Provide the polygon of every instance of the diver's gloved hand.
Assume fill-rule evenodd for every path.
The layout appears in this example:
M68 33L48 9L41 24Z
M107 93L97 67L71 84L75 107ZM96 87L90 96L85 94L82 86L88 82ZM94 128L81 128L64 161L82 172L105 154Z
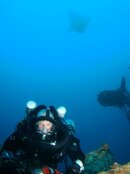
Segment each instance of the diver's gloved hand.
M72 164L71 169L72 173L75 174L79 174L83 172L84 170L84 166L82 161L78 159Z
M1 157L1 162L0 173L9 173L11 168L12 170L14 168L16 163L15 160L13 152L9 151L6 151L6 150L2 152Z
M7 161L13 161L14 159L14 155L12 151L6 151L6 150L2 152L1 157L2 162Z
M1 174L11 173L12 174L21 174L20 170L17 168L17 163L16 158L12 151L6 151L6 150L2 152L1 157L0 173Z

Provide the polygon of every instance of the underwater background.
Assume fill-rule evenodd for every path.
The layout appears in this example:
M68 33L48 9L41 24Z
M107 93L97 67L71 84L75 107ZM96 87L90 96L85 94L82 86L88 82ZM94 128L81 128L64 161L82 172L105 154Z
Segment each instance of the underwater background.
M123 163L130 161L130 123L124 113L118 108L101 106L97 101L97 94L101 91L107 89L117 89L120 87L121 77L126 77L127 90L130 91L130 1L128 0L48 0L49 1L41 0L0 0L0 75L1 79L0 102L0 143L3 143L6 138L14 131L16 123L25 117L26 101L33 100L40 104L59 106L64 105L67 109L67 113L65 117L74 120L76 128L76 135L80 138L82 150L86 153L97 148L103 143L108 143L116 161ZM85 26L83 22L82 17L85 17Z

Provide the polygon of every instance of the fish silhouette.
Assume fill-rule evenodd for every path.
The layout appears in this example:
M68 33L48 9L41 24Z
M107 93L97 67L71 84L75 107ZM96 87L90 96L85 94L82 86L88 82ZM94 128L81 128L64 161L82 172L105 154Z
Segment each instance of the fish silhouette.
M71 11L69 12L69 16L70 26L69 31L73 31L79 33L84 33L86 29L87 28L90 21L91 20L87 17L85 17L79 14L75 13Z
M123 111L126 115L130 123L130 91L129 93L126 89L126 81L125 77L122 77L121 79L121 83L119 88L115 90L106 90L102 91L97 95L97 99L98 103L105 107L117 107Z

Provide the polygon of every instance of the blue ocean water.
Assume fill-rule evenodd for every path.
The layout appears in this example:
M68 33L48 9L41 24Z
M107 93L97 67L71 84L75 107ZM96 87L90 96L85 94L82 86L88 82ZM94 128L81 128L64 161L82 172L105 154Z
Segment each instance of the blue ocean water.
M130 0L90 0L50 0L46 1L40 0L35 1L33 0L0 0L0 75L1 79L0 102L1 115L0 120L0 142L2 143L13 131L17 122L25 116L25 105L28 100L34 100L39 104L54 105L57 107L61 105L66 106L67 110L66 118L70 118L74 120L76 127L77 136L79 137L83 151L87 153L97 148L103 143L108 143L116 161L123 163L130 161L130 124L124 113L119 108L105 107L101 106L97 101L97 94L101 91L107 89L115 89L119 88L122 75L126 77L128 91L130 91L130 60ZM71 11L89 18L89 23L84 33L81 33L70 30L70 25L69 12Z

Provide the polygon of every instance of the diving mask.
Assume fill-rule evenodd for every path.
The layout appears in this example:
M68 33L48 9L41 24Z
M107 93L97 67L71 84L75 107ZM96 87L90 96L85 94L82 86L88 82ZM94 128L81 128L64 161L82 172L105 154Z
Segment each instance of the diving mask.
M41 134L42 135L42 139L46 139L46 137L51 135L53 133L54 129L54 124L47 120L41 120L37 122L36 125L36 132Z

